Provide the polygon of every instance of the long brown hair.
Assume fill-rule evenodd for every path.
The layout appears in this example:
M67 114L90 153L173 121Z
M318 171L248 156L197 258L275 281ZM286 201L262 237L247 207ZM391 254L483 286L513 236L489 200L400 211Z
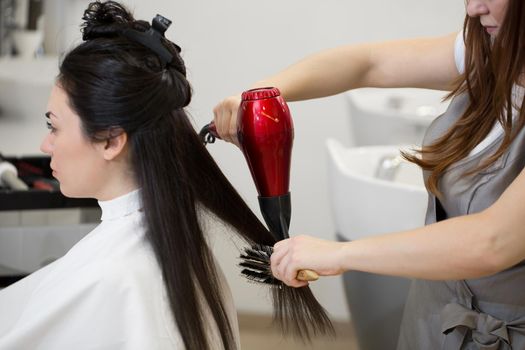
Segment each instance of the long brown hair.
M525 110L523 104L517 106L513 105L513 87L523 81L525 62L525 5L523 0L509 0L504 21L496 38L492 40L483 27L478 18L471 18L467 15L464 22L463 38L466 46L465 63L465 70L455 83L454 89L446 98L451 98L467 92L470 103L463 114L449 130L432 144L425 146L414 155L403 153L404 158L431 172L426 184L431 192L439 197L438 181L448 167L467 156L474 147L486 137L496 122L501 124L505 133L503 140L499 148L476 168L463 175L468 176L488 167L506 152L512 142L525 123ZM512 118L513 106L518 109L519 115L514 124Z
M166 67L152 50L121 35L130 30L145 32L151 27L149 23L135 19L125 7L114 1L98 2L90 3L84 14L83 36L85 41L66 55L61 63L58 82L66 92L71 106L79 115L85 135L94 142L99 142L99 134L116 127L127 133L130 146L130 156L133 172L140 187L146 227L146 238L153 250L161 270L172 315L186 349L218 349L220 344L212 344L207 336L206 311L208 309L221 337L222 349L236 349L233 329L224 304L220 278L200 220L201 210L206 210L225 223L249 245L256 243L270 245L275 244L275 239L251 210L221 171L200 140L184 108L191 102L192 90L186 75L186 68L175 44L163 38L163 46L171 52L173 59ZM284 286L271 289L275 318L285 331L294 333L307 340L312 335L332 332L333 328L324 310L307 287L297 289Z

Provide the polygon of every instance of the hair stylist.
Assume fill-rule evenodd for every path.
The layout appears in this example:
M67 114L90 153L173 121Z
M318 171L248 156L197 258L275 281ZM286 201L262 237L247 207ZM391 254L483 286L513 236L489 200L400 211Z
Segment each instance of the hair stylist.
M404 155L407 159L422 167L429 196L426 227L344 243L327 241L307 236L299 236L276 243L271 261L274 275L289 285L298 287L306 284L295 279L299 269L312 269L325 276L341 274L349 269L381 274L414 278L406 304L398 345L398 349L525 349L525 190L525 112L523 107L525 55L525 3L521 0L467 0L466 5L467 13L463 31L442 37L338 47L309 57L255 86L277 86L286 100L293 101L322 97L361 87L413 87L449 90L452 100L448 110L429 127L422 148L416 156ZM221 102L214 110L218 133L223 139L236 143L235 126L240 97L232 96Z

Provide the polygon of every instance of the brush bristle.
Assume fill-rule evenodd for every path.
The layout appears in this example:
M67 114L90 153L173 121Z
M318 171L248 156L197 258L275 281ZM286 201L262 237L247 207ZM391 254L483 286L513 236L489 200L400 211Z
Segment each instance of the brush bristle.
M270 246L260 244L256 244L251 247L244 248L244 254L240 254L241 263L238 265L244 268L240 273L249 280L260 283L279 286L283 283L272 276L270 265L270 258L274 248Z
M333 327L330 320L325 311L315 298L308 286L297 288L288 287L282 282L274 277L270 268L270 258L273 251L273 247L265 245L257 244L250 247L244 248L244 253L240 255L241 261L240 266L243 267L241 273L249 282L265 284L271 288L273 298L274 310L274 321L279 329L285 334L291 333L300 339L305 342L310 342L312 336L327 334L333 336L335 335Z

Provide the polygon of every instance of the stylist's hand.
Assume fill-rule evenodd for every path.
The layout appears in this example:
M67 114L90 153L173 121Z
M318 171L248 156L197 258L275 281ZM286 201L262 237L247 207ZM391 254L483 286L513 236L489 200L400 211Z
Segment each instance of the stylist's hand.
M271 271L274 276L289 286L296 287L303 287L309 283L295 279L299 270L307 269L312 270L323 276L328 276L341 274L344 270L342 266L342 250L343 244L338 242L329 241L307 236L298 236L275 243L271 259Z
M227 98L220 102L213 110L214 114L214 122L219 136L222 140L227 141L239 146L239 142L237 138L237 115L238 111L241 101L241 95L235 95Z

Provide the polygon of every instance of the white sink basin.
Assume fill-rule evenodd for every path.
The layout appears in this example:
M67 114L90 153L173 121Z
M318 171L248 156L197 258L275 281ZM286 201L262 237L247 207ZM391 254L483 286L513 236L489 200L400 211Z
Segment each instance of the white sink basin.
M422 174L420 168L414 164L404 161L400 163L391 180L380 179L375 176L382 159L398 156L400 151L400 146L371 146L352 148L345 148L337 141L330 139L327 143L329 158L328 170L329 182L335 225L339 233L346 238L352 240L372 235L396 231L418 227L423 225L427 202L427 194L423 184Z
M450 101L442 102L443 98L448 92L435 90L406 88L385 89L375 88L364 88L350 91L346 93L351 121L351 129L355 146L376 145L413 144L420 145L427 127L434 119L445 111Z
M393 159L399 154L400 146L372 146L352 148L345 148L337 141L331 139L326 142L328 153L328 184L337 236L340 241L349 241L380 234L389 233L423 226L427 202L427 195L423 182L421 170L415 165L405 161L398 164L388 171L379 171L384 175L382 179L376 177L378 168L382 161ZM365 349L395 349L403 310L410 283L408 279L378 275L357 271L350 271L343 275L346 296L360 348Z

